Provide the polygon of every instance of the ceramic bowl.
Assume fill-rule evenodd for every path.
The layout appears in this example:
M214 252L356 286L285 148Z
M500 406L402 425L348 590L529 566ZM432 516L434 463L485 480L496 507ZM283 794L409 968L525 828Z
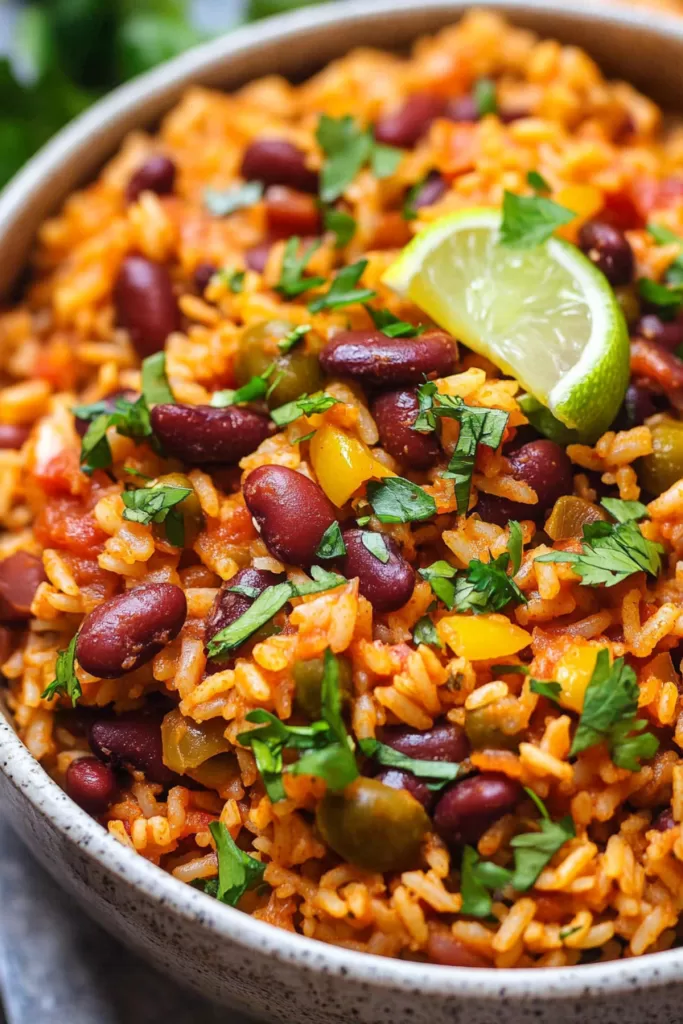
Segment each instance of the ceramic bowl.
M103 926L173 976L213 999L266 1020L304 1024L488 1024L532 1022L543 1024L641 1024L683 1021L683 949L619 962L541 971L448 968L372 957L305 939L250 918L177 881L120 844L70 801L32 758L0 712L0 795L8 818L43 865ZM243 29L201 47L114 92L60 134L16 178L0 197L0 290L6 293L19 273L38 226L74 188L96 172L130 129L149 125L172 106L190 82L232 89L257 76L274 72L300 78L357 45L402 48L416 37L455 20L468 4L444 0L355 0L301 11ZM665 106L674 107L683 90L683 20L577 0L500 0L490 5L505 12L514 23L586 48L609 74L633 81Z

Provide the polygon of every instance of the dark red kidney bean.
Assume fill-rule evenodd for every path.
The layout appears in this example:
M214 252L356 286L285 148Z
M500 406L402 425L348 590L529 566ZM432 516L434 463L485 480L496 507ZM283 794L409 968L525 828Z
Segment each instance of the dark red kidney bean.
M448 334L437 330L412 338L389 338L378 329L341 331L327 343L320 355L320 363L329 376L348 376L368 386L385 389L421 383L426 376L431 379L451 374L455 367L457 355L456 343Z
M130 402L135 402L140 397L138 393L130 389L120 389L110 393L103 399L104 405L104 411L111 413L115 411L117 399L124 399ZM77 433L82 439L88 430L92 421L74 417L74 425Z
M637 321L632 331L633 336L644 338L649 341L655 341L668 350L673 351L683 344L683 322L678 320L664 321L654 314L646 314Z
M512 452L506 453L512 474L518 480L525 482L536 491L538 498L538 505L528 506L530 513L524 518L533 518L535 509L543 513L551 508L559 497L572 493L573 487L572 464L564 449L556 443L546 438L528 443Z
M378 142L401 148L412 148L427 132L431 124L444 110L445 102L442 98L430 93L417 93L408 97L398 109L379 118L375 126L375 137Z
M630 347L630 366L632 375L650 380L657 384L666 392L683 387L683 362L660 343L636 337L632 339Z
M429 788L425 782L419 779L411 772L395 768L385 768L375 775L375 779L394 789L405 789L429 811L434 802L435 795Z
M4 664L12 652L15 640L18 639L17 631L0 625L0 665Z
M266 570L254 568L246 568L241 570L221 587L207 620L205 630L205 636L207 643L219 632L240 618L251 606L255 599L242 594L235 593L233 587L248 587L261 593L269 587L283 581L284 577ZM208 659L207 666L207 673L218 671L226 663L226 659Z
M538 505L525 504L479 491L478 499L473 511L477 513L484 522L491 523L502 527L506 526L509 520L532 520L539 523L543 515Z
M185 595L180 587L169 583L148 583L135 588L113 598L99 606L83 620L76 647L76 658L86 672L100 678L116 678L150 661L163 647L177 636L186 620L187 608Z
M651 827L661 832L665 832L675 827L677 823L674 818L671 810L668 808L661 812L654 820Z
M26 425L4 424L0 424L0 450L16 449L20 449L28 438L32 429Z
M193 282L196 289L202 296L218 269L214 264L207 262L201 262L195 269L193 275Z
M623 232L609 224L595 220L589 220L582 225L579 232L579 246L588 257L603 273L614 287L631 283L634 271L634 259L631 247Z
M523 792L520 783L500 773L487 772L454 783L441 795L434 812L434 824L437 831L449 845L476 844L483 834L497 819L513 810Z
M382 535L389 560L385 563L368 549L363 541L363 536L373 536L366 531L353 528L343 531L343 537L347 552L339 563L341 572L349 579L358 577L360 593L370 602L375 610L381 612L395 611L403 606L412 596L416 580L415 570L403 556L396 542L386 535Z
M439 459L440 447L435 435L422 433L412 429L419 411L419 403L416 392L412 390L400 390L381 394L373 404L372 413L377 425L382 446L391 455L404 465L414 469L427 469Z
M481 968L491 968L491 963L470 949L452 935L447 929L436 928L430 931L427 946L427 953L429 960L437 964L452 967Z
M65 788L68 795L83 809L92 815L98 815L104 813L113 801L116 794L117 786L115 774L111 767L94 757L87 757L71 762L67 770L65 780Z
M486 830L499 818L513 810L523 793L521 785L501 773L487 772L454 783L443 792L434 811L434 824L437 831L449 845L476 844Z
M626 429L640 425L657 411L652 394L648 389L632 382L628 388L624 399L623 408Z
M161 730L162 715L157 712L134 711L93 722L89 732L89 743L97 758L116 769L122 768L143 772L147 781L167 785L176 781L177 777L164 763Z
M448 101L445 108L444 115L447 119L459 122L476 123L480 118L479 110L475 99L470 93L462 96L453 98Z
M410 203L412 208L418 209L432 205L440 200L447 191L447 185L445 179L436 171L432 171L427 178Z
M306 568L312 564L323 535L336 519L335 508L318 485L307 477L286 467L274 465L264 465L252 471L246 478L243 488L245 502L260 531L264 542L273 555L286 563Z
M30 617L30 608L34 597L40 583L47 580L43 567L42 559L25 551L19 551L0 562L0 622L9 623L27 621Z
M503 108L498 111L498 116L502 123L509 124L517 120L531 116L531 112L528 108L520 107L510 107L508 108Z
M381 740L384 744L407 756L420 760L459 763L470 754L470 744L464 729L455 723L442 722L425 731L419 732L403 726L388 727L383 730Z
M151 427L167 453L186 463L199 465L220 464L236 464L242 458L251 453L270 435L274 432L275 426L269 419L246 408L235 406L220 408L206 405L194 406L175 404L162 404L154 407L151 413Z
M150 191L160 195L171 194L174 190L176 175L176 167L174 162L167 156L160 154L155 154L148 158L131 177L126 188L126 198L129 203L135 202L143 191Z
M118 323L129 331L134 346L139 356L144 358L162 349L168 336L180 328L180 315L170 276L167 268L140 255L130 255L123 261L115 284L113 297Z
M286 186L275 185L268 188L265 198L266 220L270 234L275 238L288 237L292 235L303 236L317 235L322 229L322 219L319 207L314 197L297 191Z
M307 166L305 154L293 144L283 139L274 138L254 140L245 151L241 167L241 175L248 180L260 180L265 186L282 185L308 193L318 193L318 173Z
M245 261L247 268L258 273L263 273L265 269L272 246L272 240L266 240L246 250L245 255Z

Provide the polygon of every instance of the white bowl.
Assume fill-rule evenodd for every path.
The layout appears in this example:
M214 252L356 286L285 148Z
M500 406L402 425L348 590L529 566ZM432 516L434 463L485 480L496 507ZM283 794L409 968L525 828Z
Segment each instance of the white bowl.
M511 1024L641 1024L683 1021L683 949L606 964L538 971L449 968L380 958L329 946L264 924L185 886L118 843L61 791L29 754L0 713L0 794L5 814L43 865L100 923L178 980L183 980L208 997L271 1021L319 1024ZM7 291L19 273L38 226L78 184L93 175L130 129L149 124L171 107L190 82L232 88L258 76L276 71L299 78L358 44L397 48L456 19L469 4L443 0L355 0L301 11L243 29L198 48L111 94L63 131L31 161L0 196L0 290ZM610 6L573 1L500 0L488 5L507 13L512 22L585 47L608 73L634 82L663 104L675 108L683 82L683 21Z

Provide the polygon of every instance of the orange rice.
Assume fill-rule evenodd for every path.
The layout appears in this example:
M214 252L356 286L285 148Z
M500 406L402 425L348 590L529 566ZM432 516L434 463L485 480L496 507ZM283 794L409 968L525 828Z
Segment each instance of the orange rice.
M600 647L628 660L638 675L640 713L660 740L659 751L637 773L614 765L604 744L569 757L577 710L539 696L522 673L497 673L497 665L521 658L498 654L491 638L488 661L453 654L444 607L434 612L430 584L419 577L410 601L397 611L378 614L351 579L340 588L294 601L285 630L246 646L219 673L205 674L204 625L222 584L247 565L302 576L269 553L245 506L239 479L261 465L282 465L316 479L306 434L332 423L369 447L382 466L421 485L436 500L438 515L427 523L370 525L393 539L415 566L446 558L457 569L504 552L509 531L472 514L479 492L534 506L538 495L513 475L502 451L479 450L468 516L457 516L452 482L441 478L447 457L425 472L412 472L381 448L366 394L341 380L326 384L338 403L322 414L299 419L264 442L229 473L176 462L110 429L114 471L86 476L79 467L80 442L71 409L123 390L140 391L140 360L129 334L116 324L113 291L123 257L135 252L169 267L183 325L166 339L166 367L176 403L207 404L215 391L235 386L235 360L244 330L268 320L311 325L307 350L343 329L371 326L362 304L311 314L306 295L286 301L276 291L286 241L272 243L263 272L247 269L245 254L267 237L267 199L221 218L206 211L203 190L236 185L244 149L254 139L277 136L297 145L314 171L323 159L315 135L320 113L372 124L414 92L461 97L483 76L495 78L499 109L525 112L511 121L491 113L475 123L438 118L388 179L362 168L343 194L343 207L358 224L354 238L340 250L328 231L306 270L329 280L335 268L367 258L362 284L378 293L374 303L415 324L425 318L381 284L381 275L413 233L451 210L480 205L501 206L503 190L527 194L526 174L535 169L550 183L553 199L578 213L561 233L574 242L582 222L602 214L625 230L641 277L661 278L681 247L656 244L643 226L652 219L683 236L683 128L625 82L607 82L584 51L510 27L492 13L472 12L457 25L418 42L407 59L363 48L340 59L300 86L270 75L231 95L194 87L166 117L157 136L134 133L91 185L71 197L41 228L25 298L0 316L0 423L28 428L21 448L0 451L0 557L24 551L42 558L46 578L34 595L29 623L1 630L7 700L24 743L61 785L72 762L90 754L86 736L67 700L40 697L55 676L56 659L93 609L116 594L148 582L172 583L184 589L189 613L179 636L142 667L113 679L96 679L77 666L81 707L118 713L143 708L160 691L194 724L219 721L234 753L215 788L149 783L141 770L120 774L116 798L99 818L112 835L185 883L216 877L218 865L209 823L220 820L243 849L266 865L262 886L244 894L239 908L271 924L341 946L387 956L496 967L562 966L656 952L676 945L683 900L683 714L676 651L683 637L683 481L651 500L643 533L665 546L664 570L656 581L639 572L611 589L583 587L569 564L533 561L553 541L522 516L525 553L515 579L528 601L476 624L525 638L519 652L533 676L547 681L574 658L586 664ZM353 694L347 725L356 740L379 737L388 724L424 731L443 721L463 727L483 707L491 728L517 742L472 749L466 770L498 772L520 782L544 801L554 821L571 814L575 833L549 860L528 892L495 891L490 919L461 914L460 854L430 830L410 871L379 873L345 862L323 842L314 814L326 788L319 778L286 775L286 800L270 803L250 750L236 741L255 707L300 723L294 700L294 665L329 649L351 661ZM595 445L570 445L575 494L593 503L599 494L639 500L638 460L650 454L654 420L605 434ZM158 528L123 519L122 488L171 472L188 473L202 512L202 526L183 551L173 547ZM519 387L486 361L462 350L455 374L437 382L441 392L509 413L505 450L527 422L517 402ZM509 867L512 837L538 828L538 811L525 794L513 811L494 821L478 839L478 855ZM152 154L170 155L179 171L172 195L145 192L128 205L123 195L132 173ZM435 169L447 184L443 196L408 221L400 213L407 191ZM193 275L200 263L245 272L242 291L234 294L222 274L199 295ZM412 629L425 613L439 624L442 648L413 644ZM639 312L633 288L620 294L631 320ZM661 832L652 823L668 809L671 827ZM445 423L444 444L453 448L453 424ZM661 396L662 380L647 382Z

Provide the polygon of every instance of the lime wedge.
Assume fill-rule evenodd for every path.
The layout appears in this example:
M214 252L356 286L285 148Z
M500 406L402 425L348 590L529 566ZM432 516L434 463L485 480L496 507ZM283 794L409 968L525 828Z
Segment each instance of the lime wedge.
M517 380L565 426L577 431L582 439L592 441L609 428L623 400L629 377L629 339L624 319L609 282L575 246L555 236L531 249L510 249L499 244L500 211L482 208L459 211L441 218L415 237L384 275L384 284L410 299L443 328Z

